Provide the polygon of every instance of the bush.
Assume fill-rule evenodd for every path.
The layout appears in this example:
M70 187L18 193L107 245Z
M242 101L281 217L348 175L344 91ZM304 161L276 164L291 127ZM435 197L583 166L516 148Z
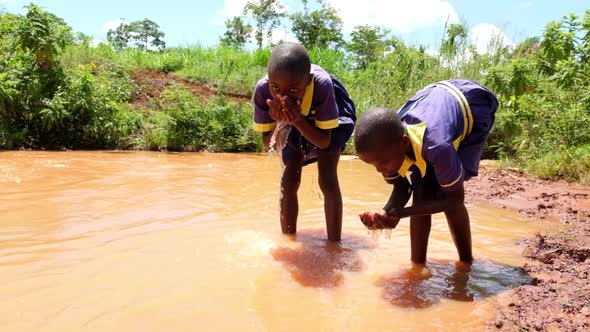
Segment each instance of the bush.
M223 99L213 99L204 105L198 97L193 96L190 91L179 88L171 88L163 94L163 111L170 117L167 126L167 149L179 151L192 151L205 150L214 152L225 151L253 151L256 147L255 135L252 128L252 112L247 104L226 103Z
M118 104L129 97L129 93L119 85L110 85L108 81L99 79L92 75L93 66L81 66L68 74L52 98L43 99L44 108L39 111L38 143L49 147L110 148L117 146L123 135L123 131L118 113Z

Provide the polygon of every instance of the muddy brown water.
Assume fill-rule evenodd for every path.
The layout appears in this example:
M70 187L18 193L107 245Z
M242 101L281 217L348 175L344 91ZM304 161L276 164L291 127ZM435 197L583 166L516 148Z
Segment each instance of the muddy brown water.
M322 200L315 166L305 167L300 192L299 234L293 239L281 235L278 218L278 181L281 169L278 158L254 154L238 154L111 152L0 152L0 330L5 331L175 331L201 330L218 331L287 331L482 330L494 316L497 295L531 280L519 267L525 263L515 242L547 227L544 223L526 221L512 212L479 205L470 207L476 263L469 272L454 265L456 253L443 215L435 215L429 244L430 278L418 278L409 272L409 226L404 220L391 234L369 234L358 220L358 212L381 208L391 189L370 166L348 157L338 165L344 203L343 241L339 244L326 243Z

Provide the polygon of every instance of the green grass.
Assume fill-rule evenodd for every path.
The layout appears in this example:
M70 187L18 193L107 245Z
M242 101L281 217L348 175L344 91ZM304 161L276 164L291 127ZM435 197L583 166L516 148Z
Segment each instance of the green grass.
M578 147L566 149L548 153L537 159L532 159L525 161L525 168L529 173L544 179L556 180L561 179L565 179L571 182L576 182L586 184L590 184L590 145L584 145Z

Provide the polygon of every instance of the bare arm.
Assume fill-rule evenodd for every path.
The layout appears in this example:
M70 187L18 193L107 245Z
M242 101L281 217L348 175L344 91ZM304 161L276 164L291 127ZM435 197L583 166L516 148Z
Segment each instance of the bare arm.
M310 142L320 149L324 149L330 146L331 138L331 130L324 130L316 127L312 125L301 116L295 121L291 124L296 127L299 132Z
M456 209L462 206L464 202L464 188L462 184L456 191L444 192L441 196L434 200L415 205L405 208L398 208L394 207L390 210L387 210L389 214L396 214L398 218L403 218L413 216L418 216L429 215L449 210Z
M361 222L370 229L391 228L395 228L399 221L399 217L397 215L397 211L406 205L411 195L411 191L409 182L405 177L399 176L394 180L392 192L388 201L382 210L376 213L366 212L359 215Z
M385 211L389 211L393 209L399 209L404 207L407 203L411 195L411 191L410 186L408 180L404 177L400 176L394 180L393 189L389 199L383 209Z

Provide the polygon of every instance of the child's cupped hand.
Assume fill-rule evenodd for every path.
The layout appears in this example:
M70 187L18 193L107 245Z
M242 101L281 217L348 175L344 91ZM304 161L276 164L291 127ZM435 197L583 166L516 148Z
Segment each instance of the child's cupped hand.
M366 227L372 230L379 229L392 229L396 227L399 222L399 218L395 212L391 212L387 213L384 210L379 212L365 212L359 215L360 220Z
M301 113L301 109L300 102L294 100L287 96L279 95L278 94L272 99L267 99L266 103L269 107L269 115L276 121L285 121L290 124L293 124L298 121L303 119Z
M266 102L269 107L269 114L272 119L278 122L279 121L287 121L287 119L282 110L283 108L283 103L281 99L286 97L280 95L276 95L272 100L267 98Z
M301 105L299 101L294 100L289 97L285 96L285 97L281 99L284 114L287 120L291 125L298 121L303 119L301 112Z

